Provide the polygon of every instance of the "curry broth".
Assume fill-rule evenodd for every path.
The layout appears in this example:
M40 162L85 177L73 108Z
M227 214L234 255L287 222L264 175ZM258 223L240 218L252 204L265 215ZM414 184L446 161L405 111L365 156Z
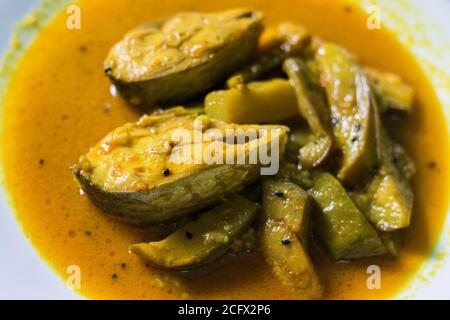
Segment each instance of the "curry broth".
M228 258L212 266L215 272L197 271L201 274L175 275L153 269L126 250L129 244L145 239L143 232L112 220L103 214L81 194L69 168L76 160L109 131L129 121L135 121L139 116L138 112L110 94L110 82L103 74L102 63L110 47L129 29L141 23L182 10L217 10L243 5L243 1L231 0L225 2L180 0L155 1L151 0L81 0L82 30L66 29L66 13L61 13L39 35L27 51L11 80L6 100L2 144L6 182L16 213L25 233L40 253L64 279L68 265L78 265L81 269L81 293L90 298L157 298L161 299L180 298L297 298L275 280L259 255L251 254L236 258ZM262 10L266 14L268 23L289 20L303 24L313 33L343 45L356 55L362 63L399 73L417 89L417 101L414 114L401 125L402 139L415 159L419 171L413 181L416 198L413 221L405 236L405 247L399 259L378 258L349 263L331 263L318 251L313 254L313 259L325 288L325 298L389 298L400 290L430 253L440 232L446 214L449 176L448 140L445 122L433 90L412 56L385 30L367 30L365 14L341 1L293 0L245 0L246 5ZM366 267L378 263L382 269L382 290L366 289Z

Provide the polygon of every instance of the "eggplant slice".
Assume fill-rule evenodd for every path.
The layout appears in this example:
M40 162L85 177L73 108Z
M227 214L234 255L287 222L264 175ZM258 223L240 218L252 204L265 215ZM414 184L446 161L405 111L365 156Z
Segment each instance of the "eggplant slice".
M325 43L317 50L316 59L320 73L321 82L326 91L331 115L332 125L336 145L341 151L343 157L341 167L337 176L344 185L351 186L368 177L373 169L378 165L375 134L375 117L370 85L368 80L363 71L357 64L349 52L333 43Z
M191 213L216 204L228 195L239 191L247 185L256 181L260 175L261 161L253 161L251 156L260 152L263 147L270 153L277 152L282 156L287 138L287 128L282 126L234 125L211 119L204 115L197 115L180 107L149 115L145 115L136 123L129 123L111 132L86 154L82 156L72 169L82 188L97 207L121 219L139 226L146 226L175 221ZM251 131L260 135L250 136ZM216 135L209 135L212 131Z
M131 245L129 250L145 259L153 265L162 268L181 270L197 267L214 260L225 254L234 240L248 228L255 218L259 210L260 206L256 203L252 202L241 196L236 196L209 211L201 214L198 219L186 225L163 240L158 242L142 243Z
M234 9L225 11L207 14L192 12L181 13L160 21L145 24L132 30L110 50L109 54L104 63L105 71L121 94L130 104L142 107L148 110L157 106L182 104L195 97L207 91L222 81L249 61L257 46L259 36L263 29L263 15L259 12L242 9Z
M316 202L317 208L314 221L314 234L320 241L335 260L350 260L377 256L386 254L386 249L376 231L351 199L342 185L335 177L328 173L319 173L315 178L313 188L308 191Z
M310 233L310 216L312 205L311 197L297 185L288 181L276 180L265 180L263 186L263 207L264 211L263 218L260 224L260 245L267 264L271 267L273 273L284 285L292 290L301 298L320 298L323 290L308 253L308 245Z

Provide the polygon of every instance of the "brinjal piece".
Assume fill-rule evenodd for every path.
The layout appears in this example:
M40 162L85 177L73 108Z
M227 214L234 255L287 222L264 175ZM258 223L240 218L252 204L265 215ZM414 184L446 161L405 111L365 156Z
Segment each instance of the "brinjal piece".
M344 188L338 180L329 173L320 173L315 177L314 186L309 192L318 206L314 221L314 233L327 250L335 260L348 260L374 256L386 254L386 249L377 233L361 212L353 202Z
M284 222L291 231L298 235L305 247L308 247L308 240L310 231L310 220L311 198L302 188L292 182L280 180L271 179L263 182L263 204L265 217Z
M265 180L263 187L263 203L264 213L260 228L260 241L264 257L275 275L283 284L297 293L301 298L319 298L322 293L322 288L316 272L308 254L308 240L310 232L310 218L311 200L308 194L298 186L288 181L274 180Z
M291 84L295 90L299 109L301 114L306 120L314 136L309 143L300 148L298 157L299 165L303 168L308 169L320 166L328 157L332 150L333 142L330 125L328 106L327 106L325 94L318 80L305 62L298 58L289 58L284 63L283 68L289 77Z
M331 118L335 141L343 156L342 164L337 176L346 185L355 185L368 175L377 164L377 157L374 124L374 111L372 106L371 89L367 78L362 70L346 50L329 42L321 45L317 51L316 59L320 73L321 81L327 92L328 102L331 112Z
M257 203L252 202L241 196L237 196L228 200L222 204L210 210L199 215L197 219L187 224L162 241L136 244L130 246L130 251L140 256L153 265L163 268L181 270L197 267L214 260L226 253L233 241L247 229L256 217L260 207Z
M393 141L383 126L377 105L375 105L376 115L376 121L378 154L380 166L376 175L369 183L365 191L370 199L369 209L365 212L368 219L381 231L393 231L409 227L411 218L413 206L413 193L407 178L414 174L415 168L413 163L402 148L401 152ZM410 164L401 170L398 168L397 164ZM400 160L396 165L396 159Z
M288 81L283 79L272 79L267 81L261 81L253 82L225 90L214 91L208 94L205 99L205 111L208 116L215 119L230 123L246 124L267 123L277 123L283 120L299 116L295 94Z

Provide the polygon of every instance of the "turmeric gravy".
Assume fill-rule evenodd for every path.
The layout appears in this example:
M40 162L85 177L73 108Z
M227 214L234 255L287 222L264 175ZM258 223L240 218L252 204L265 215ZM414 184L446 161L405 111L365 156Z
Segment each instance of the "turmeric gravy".
M325 299L366 299L391 298L405 286L429 255L437 240L447 211L449 183L449 143L443 115L432 88L414 59L386 29L370 30L366 28L366 16L358 9L342 1L308 0L255 0L218 2L214 1L167 0L163 2L151 0L88 0L79 1L82 15L81 30L67 30L66 25L67 14L63 11L41 32L26 52L10 81L5 103L2 145L6 186L24 232L42 256L64 280L68 276L66 269L73 264L81 269L81 295L96 299L172 299L186 298L201 299L294 299L298 298L276 280L260 256L253 254L227 258L205 270L183 274L156 270L128 252L128 245L145 240L143 232L108 218L81 193L68 167L109 131L127 122L136 121L141 113L110 93L110 81L104 76L102 64L111 46L136 25L181 11L192 10L207 11L246 6L266 12L267 24L286 20L302 24L312 33L344 46L356 56L360 63L401 74L417 90L414 113L399 125L399 138L414 159L418 169L413 181L415 198L413 221L404 238L405 245L397 260L386 257L360 260L350 264L330 262L320 251L312 252L312 258L325 289ZM379 290L367 290L367 267L374 264L381 266L382 286Z

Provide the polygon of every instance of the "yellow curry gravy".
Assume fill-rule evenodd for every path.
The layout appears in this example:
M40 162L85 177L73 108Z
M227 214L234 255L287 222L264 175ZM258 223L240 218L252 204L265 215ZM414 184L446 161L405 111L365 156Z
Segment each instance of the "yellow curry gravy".
M417 89L417 101L413 115L400 123L401 138L416 161L418 172L413 181L416 201L412 225L405 233L405 245L399 259L379 258L347 263L332 263L320 253L313 252L313 260L325 288L325 298L390 298L402 289L430 254L442 227L447 208L449 169L448 139L444 119L437 100L429 83L413 58L387 30L367 30L365 16L361 11L341 1L307 0L230 0L226 1L156 0L83 0L79 2L82 14L82 30L67 30L66 25L67 14L63 11L39 35L27 51L11 80L5 103L4 132L1 141L7 189L24 232L42 256L65 279L67 266L78 265L81 269L81 294L90 298L168 299L173 298L272 298L293 299L298 298L282 286L272 275L260 256L253 254L226 260L216 265L214 271L191 275L173 274L153 269L126 250L130 244L145 239L145 234L105 216L82 195L68 167L109 131L127 122L138 119L139 113L111 95L109 81L103 74L102 63L112 45L130 29L142 23L185 10L220 10L243 5L261 10L266 14L268 24L286 20L303 24L314 34L343 45L355 54L361 63L400 74ZM372 264L381 265L382 290L367 290L367 267Z

